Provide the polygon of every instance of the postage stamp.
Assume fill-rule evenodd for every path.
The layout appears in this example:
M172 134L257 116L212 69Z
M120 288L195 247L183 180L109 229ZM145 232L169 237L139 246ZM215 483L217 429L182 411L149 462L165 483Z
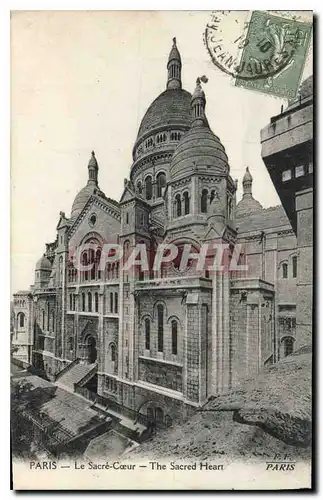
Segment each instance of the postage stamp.
M296 19L296 16L289 18L263 11L241 12L222 11L211 14L211 22L207 24L204 35L205 44L213 63L222 71L233 77L233 85L291 99L296 96L301 79L311 39L312 26L311 22L302 22Z

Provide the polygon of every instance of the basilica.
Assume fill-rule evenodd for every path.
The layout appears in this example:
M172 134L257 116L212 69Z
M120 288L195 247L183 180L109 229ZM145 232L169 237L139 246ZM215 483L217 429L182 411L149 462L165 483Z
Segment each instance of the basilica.
M60 211L55 241L46 243L45 252L36 263L34 281L29 290L14 293L14 325L12 343L15 348L14 356L29 365L40 374L65 389L102 402L130 415L147 417L165 425L186 418L204 404L210 396L225 392L238 385L245 377L254 377L266 365L274 363L291 353L297 345L296 318L297 247L295 233L281 205L264 209L252 194L253 173L244 165L243 198L237 203L236 196L238 181L231 178L229 160L224 146L206 116L206 96L199 77L192 93L182 88L182 64L175 38L167 61L166 88L148 108L141 122L132 153L132 164L119 201L109 198L99 183L99 160L92 151L87 168L87 183L76 196L69 216ZM230 260L236 244L241 246L245 271L212 272L198 269L193 258L183 271L176 260L157 270L150 266L148 270L137 266L127 269L119 262L109 263L103 268L98 265L104 245L111 242L119 244L127 256L137 244L145 245L148 255L154 255L159 245L173 243L181 250L186 243L197 251L203 243L224 244ZM90 270L78 271L70 257L79 248L84 264L91 264Z

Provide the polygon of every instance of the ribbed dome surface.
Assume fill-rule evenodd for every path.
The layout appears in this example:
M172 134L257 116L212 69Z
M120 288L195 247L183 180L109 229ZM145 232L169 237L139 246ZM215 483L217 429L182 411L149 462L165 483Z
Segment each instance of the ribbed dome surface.
M36 266L36 270L47 270L51 271L52 267L51 262L49 261L45 255L44 255L37 261Z
M84 207L87 202L89 198L95 191L99 194L102 194L98 188L94 183L88 183L76 196L73 203L71 213L71 218L73 218L77 217Z
M191 112L191 94L185 90L181 89L167 89L155 99L148 109L143 118L138 132L137 141L145 134L161 127L169 125L180 125L190 127L192 119Z
M224 147L221 143L219 138L213 134L213 133L205 123L205 125L193 126L183 137L179 143L174 153L170 167L170 179L174 180L187 174L192 172L196 168L200 171L207 174L224 175L228 174L229 170L228 160Z
M263 209L262 205L255 199L250 195L242 198L239 202L236 207L236 217L240 217L251 213L254 213L262 211Z

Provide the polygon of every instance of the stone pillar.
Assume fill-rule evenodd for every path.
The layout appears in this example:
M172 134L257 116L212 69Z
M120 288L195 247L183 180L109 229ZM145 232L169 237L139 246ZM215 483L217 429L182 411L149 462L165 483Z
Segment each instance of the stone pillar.
M313 312L312 307L313 279L313 189L309 188L296 193L297 231L297 245L298 249L297 270L297 292L296 315L296 337L295 350L305 345L312 344L312 316Z

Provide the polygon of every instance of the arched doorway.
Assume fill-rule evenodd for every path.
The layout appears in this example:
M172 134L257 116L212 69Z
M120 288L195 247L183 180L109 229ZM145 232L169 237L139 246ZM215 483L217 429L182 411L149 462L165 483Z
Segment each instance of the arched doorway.
M88 361L89 363L93 363L96 362L97 358L97 354L96 339L91 335L89 335L86 339L86 345L87 349Z

